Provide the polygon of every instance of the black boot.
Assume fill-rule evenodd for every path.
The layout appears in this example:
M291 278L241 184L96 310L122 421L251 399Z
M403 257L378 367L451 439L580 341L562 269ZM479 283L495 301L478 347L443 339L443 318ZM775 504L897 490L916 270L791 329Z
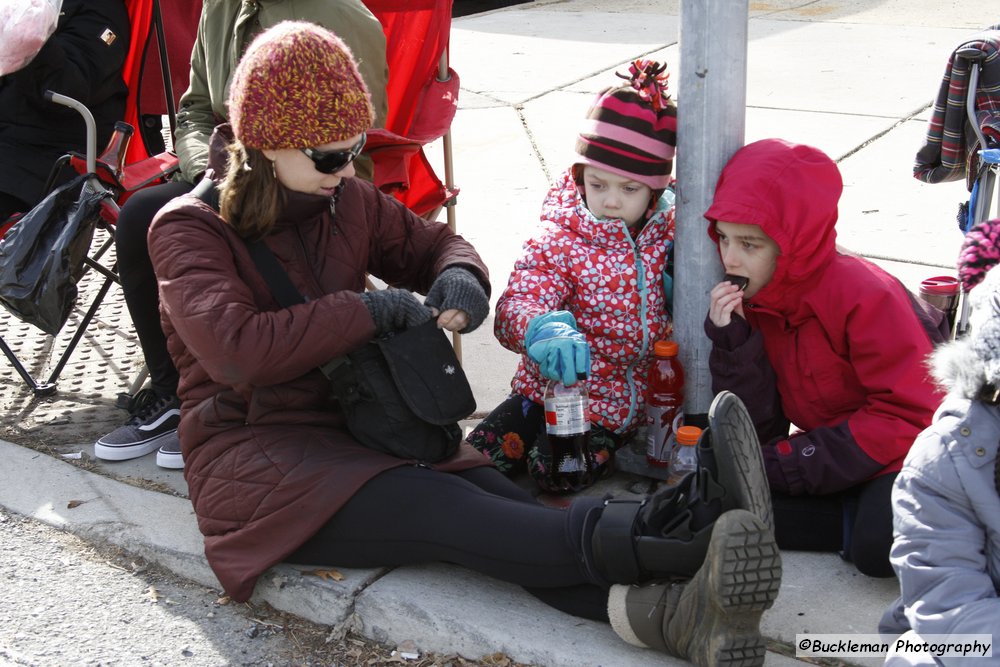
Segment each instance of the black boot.
M751 420L740 399L730 392L720 392L709 409L709 424L698 443L699 469L674 486L662 488L648 498L640 500L608 500L594 527L591 542L594 568L610 583L631 584L658 579L689 578L699 570L707 552L713 524L725 512L736 509L746 510L757 516L768 530L774 532L769 488L764 471L758 440Z
M675 486L662 488L650 497L640 500L611 499L607 501L593 529L591 548L596 568L610 583L634 583L656 579L691 577L699 568L706 554L713 524L720 515L724 490L703 472L688 476Z
M764 610L770 608L779 591L781 575L780 555L771 532L757 516L742 510L726 512L715 524L704 564L688 583L656 583L644 586L613 586L609 592L608 612L613 630L627 642L636 646L653 648L686 659L702 667L753 667L764 664L765 644L759 630L759 621Z
M697 445L699 464L725 492L722 502L722 510L743 509L751 512L759 517L769 530L773 530L773 512L770 493L755 427L743 403L735 394L724 390L716 396L709 409L708 425Z

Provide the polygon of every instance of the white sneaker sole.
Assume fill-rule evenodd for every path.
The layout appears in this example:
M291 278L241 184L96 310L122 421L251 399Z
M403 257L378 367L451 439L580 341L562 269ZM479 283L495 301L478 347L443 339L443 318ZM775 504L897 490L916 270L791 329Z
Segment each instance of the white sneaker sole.
M160 467L168 469L179 470L184 468L184 462L182 454L178 452L169 452L157 451L156 464Z
M129 460L139 458L159 449L164 438L176 437L175 432L171 431L142 442L125 445L116 445L97 442L94 449L96 457L103 460L116 461Z

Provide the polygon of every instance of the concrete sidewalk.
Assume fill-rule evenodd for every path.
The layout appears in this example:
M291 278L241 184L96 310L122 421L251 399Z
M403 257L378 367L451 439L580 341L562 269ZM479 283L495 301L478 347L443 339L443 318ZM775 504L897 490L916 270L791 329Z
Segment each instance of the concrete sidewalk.
M775 0L751 3L746 141L773 135L818 146L839 161L845 180L839 227L840 243L883 264L912 288L924 277L952 273L961 238L954 221L957 204L967 198L963 182L929 186L911 178L912 161L926 130L928 112L951 50L972 32L998 20L983 14L982 0ZM677 72L680 3L675 0L540 0L453 21L451 59L462 80L461 106L453 126L457 183L462 189L457 210L459 231L477 246L491 270L495 296L502 290L521 243L533 230L547 184L572 162L575 130L595 92L615 81L614 72L639 55L664 60ZM0 409L4 410L0 505L90 538L116 544L201 583L219 587L207 564L182 475L157 468L152 457L121 463L63 460L63 454L93 455L92 441L119 424L124 415L113 407L115 394L126 388L141 359L118 291L112 292L52 398L34 398L8 366L0 367ZM391 644L411 639L422 651L456 652L471 658L501 652L520 662L554 666L675 664L663 655L626 646L605 626L573 618L552 610L519 589L448 565L344 572L345 580L333 583L289 566L275 567L258 585L257 596L278 608L326 625L357 628L367 636ZM794 652L795 634L874 634L879 616L896 595L896 581L867 579L835 556L785 552L783 589L773 609L764 615L763 629L775 648ZM488 411L505 396L517 359L494 341L490 321L463 340L465 364L481 411ZM64 343L64 336L35 345L41 334L0 312L5 339L42 374ZM641 481L623 474L611 483L618 490L640 489ZM798 662L769 652L768 665ZM854 664L881 664L879 659L854 658Z

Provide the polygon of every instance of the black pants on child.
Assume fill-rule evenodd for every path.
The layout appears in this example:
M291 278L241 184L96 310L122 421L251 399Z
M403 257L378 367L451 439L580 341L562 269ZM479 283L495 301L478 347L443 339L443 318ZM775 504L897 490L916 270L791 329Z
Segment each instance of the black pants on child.
M822 496L790 496L772 493L776 541L780 549L828 552L839 552L863 574L874 577L890 577L895 575L888 558L893 539L891 493L896 473L882 475L841 493Z
M159 396L176 395L179 375L168 352L160 321L157 283L149 255L147 240L147 233L156 213L171 200L192 190L194 185L184 182L171 182L143 189L132 195L122 208L116 226L116 249L119 275L125 299L150 375L151 386Z
M409 465L384 472L367 482L330 521L286 560L292 563L360 568L396 566L434 562L449 562L521 586L551 606L579 617L607 621L607 591L587 571L582 554L593 528L596 510L604 505L600 498L577 498L567 511L540 506L529 494L491 467L481 467L454 474Z

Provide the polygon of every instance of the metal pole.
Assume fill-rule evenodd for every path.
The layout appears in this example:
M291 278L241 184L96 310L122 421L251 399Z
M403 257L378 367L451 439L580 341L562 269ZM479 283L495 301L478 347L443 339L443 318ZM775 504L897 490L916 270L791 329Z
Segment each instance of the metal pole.
M677 195L674 291L674 327L686 378L685 412L690 415L706 414L713 397L708 362L711 345L704 333L703 323L708 310L710 289L721 280L723 273L715 245L707 235L703 214L711 203L718 176L727 161L744 143L745 122L748 22L748 0L681 0L680 83L678 98Z

